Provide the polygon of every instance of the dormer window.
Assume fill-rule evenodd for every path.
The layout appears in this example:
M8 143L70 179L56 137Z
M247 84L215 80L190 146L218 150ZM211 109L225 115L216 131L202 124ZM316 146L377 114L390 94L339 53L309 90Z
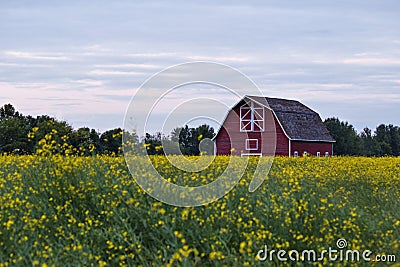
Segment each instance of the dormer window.
M250 105L246 103L240 107L240 131L243 132L263 132L264 130L264 109L262 106L258 105L253 102L250 102Z

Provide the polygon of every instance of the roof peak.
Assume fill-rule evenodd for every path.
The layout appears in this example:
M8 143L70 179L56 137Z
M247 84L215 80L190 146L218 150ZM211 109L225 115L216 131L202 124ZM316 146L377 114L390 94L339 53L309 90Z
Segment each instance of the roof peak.
M294 101L299 102L298 100L290 99L283 98L273 97L269 97L261 95L245 95L245 97L253 98L257 97L257 98L259 97L269 99L285 100L290 101Z

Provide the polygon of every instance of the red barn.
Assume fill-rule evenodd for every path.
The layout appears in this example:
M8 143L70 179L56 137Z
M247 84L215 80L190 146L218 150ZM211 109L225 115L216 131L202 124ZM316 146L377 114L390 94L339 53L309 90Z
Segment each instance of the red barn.
M290 100L255 96L245 96L242 100L237 103L228 113L215 138L216 150L216 155L269 155L294 156L308 155L317 156L326 156L333 155L333 146L334 140L324 125L320 117L316 112L299 102L294 100Z

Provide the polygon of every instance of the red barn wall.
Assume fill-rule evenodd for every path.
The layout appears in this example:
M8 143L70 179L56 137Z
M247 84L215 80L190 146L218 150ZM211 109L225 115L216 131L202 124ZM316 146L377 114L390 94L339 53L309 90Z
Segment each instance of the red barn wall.
M219 132L215 140L216 146L216 154L219 155L230 155L231 147L230 139L226 129L224 128L226 127L222 127L219 131Z
M330 157L332 154L332 143L324 142L316 142L296 141L291 141L291 154L294 155L294 152L297 151L299 156L302 156L305 150L309 155L311 155L316 156L317 152L320 152L321 156L325 156L325 152L329 152Z
M285 134L278 121L274 118L275 123L276 135L276 150L275 155L282 156L288 156L289 154L289 140Z
M243 153L261 153L264 155L270 155L276 143L276 150L275 154L285 156L289 155L289 141L278 122L273 115L268 109L265 109L265 132L240 132L240 116L239 118L240 105L237 105L234 109L230 111L226 119L215 140L216 144L216 155L240 155ZM247 139L258 139L258 150L246 150L245 143ZM276 132L276 139L273 137ZM231 151L232 147L235 150Z

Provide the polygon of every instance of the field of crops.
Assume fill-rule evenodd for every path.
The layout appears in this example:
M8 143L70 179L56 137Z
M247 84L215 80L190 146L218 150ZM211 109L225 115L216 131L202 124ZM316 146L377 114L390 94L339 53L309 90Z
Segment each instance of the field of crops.
M92 157L56 156L0 156L0 266L245 266L272 266L281 265L275 254L272 260L258 261L256 254L267 245L271 250L301 250L312 249L321 251L329 247L336 248L336 242L339 238L347 240L347 249L372 250L371 260L378 254L395 255L400 261L400 158L372 158L350 157L314 158L276 158L268 177L257 191L249 194L248 186L252 173L250 167L239 184L222 199L204 206L189 208L169 206L154 199L141 190L129 174L123 157L97 156ZM215 170L188 175L181 173L170 167L164 157L156 157L152 159L167 177L180 183L191 180L213 180L229 158L220 156L211 167ZM326 258L313 263L320 266L333 265L370 266L365 262L330 261ZM137 170L141 169L141 159L137 158ZM298 262L300 267L306 262Z

